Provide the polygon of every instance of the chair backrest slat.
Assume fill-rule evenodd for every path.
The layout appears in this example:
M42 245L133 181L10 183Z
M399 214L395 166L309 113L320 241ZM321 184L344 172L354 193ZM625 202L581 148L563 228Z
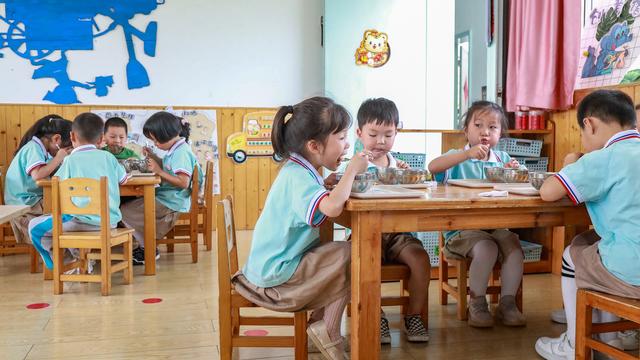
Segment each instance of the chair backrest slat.
M222 287L230 290L230 279L238 270L238 262L236 236L233 212L233 200L230 194L218 203L217 226L219 277L219 282Z
M0 205L4 205L4 178L5 176L4 171L4 167L2 166L0 166Z

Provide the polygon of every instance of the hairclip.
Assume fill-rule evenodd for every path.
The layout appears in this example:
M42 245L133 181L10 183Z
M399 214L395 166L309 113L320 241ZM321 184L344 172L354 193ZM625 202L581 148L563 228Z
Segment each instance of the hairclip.
M284 124L286 124L293 116L294 109L293 106L286 106L287 113L284 118Z

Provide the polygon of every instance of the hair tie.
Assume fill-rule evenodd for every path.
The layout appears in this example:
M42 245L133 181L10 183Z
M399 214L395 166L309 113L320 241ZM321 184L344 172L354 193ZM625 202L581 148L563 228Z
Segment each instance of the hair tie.
M294 107L292 106L286 106L285 111L286 109L287 113L285 116L284 120L284 124L286 124L293 116L294 111Z
M179 118L181 122L181 125L185 126L189 124L185 118Z

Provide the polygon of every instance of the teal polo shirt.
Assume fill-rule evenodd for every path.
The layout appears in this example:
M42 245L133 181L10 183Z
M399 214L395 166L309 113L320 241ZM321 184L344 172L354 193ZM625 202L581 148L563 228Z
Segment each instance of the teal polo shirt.
M31 176L31 172L36 169L47 164L51 159L50 155L39 138L34 136L31 140L24 145L17 153L13 159L6 173L4 195L5 203L9 205L27 205L32 206L42 199L43 194L41 189L36 183Z

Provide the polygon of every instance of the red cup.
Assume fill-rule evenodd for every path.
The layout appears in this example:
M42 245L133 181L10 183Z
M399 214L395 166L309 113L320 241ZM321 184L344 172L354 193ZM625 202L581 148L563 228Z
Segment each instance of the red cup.
M527 112L525 111L516 111L515 114L515 129L518 130L523 130L528 128L529 120L529 116Z
M527 128L534 130L540 130L545 129L544 119L544 115L543 111L537 110L533 110L529 112L529 127Z

